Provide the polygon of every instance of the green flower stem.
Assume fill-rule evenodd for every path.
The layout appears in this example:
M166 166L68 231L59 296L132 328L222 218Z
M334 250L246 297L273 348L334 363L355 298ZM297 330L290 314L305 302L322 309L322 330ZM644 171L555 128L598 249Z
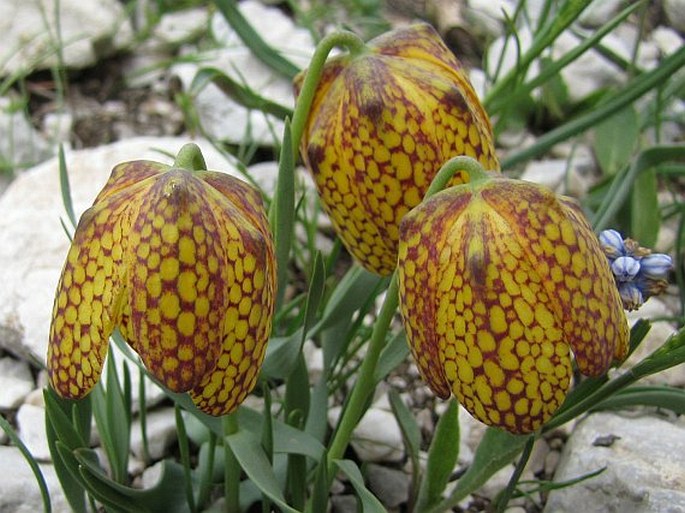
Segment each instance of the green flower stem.
M230 446L226 438L238 432L239 428L238 422L237 413L231 413L222 418L224 437L223 443L224 447L224 460L225 470L224 477L225 499L225 513L240 513L240 498L239 494L240 486L240 477L241 467Z
M297 155L299 145L307 118L319 83L323 68L329 54L334 47L345 47L353 57L360 54L366 50L365 44L358 36L351 32L335 32L323 38L318 45L306 73L293 115L291 126L293 154Z
M198 145L194 143L186 143L181 149L177 155L174 162L173 167L176 168L192 171L197 171L206 170L206 164L201 151Z
M509 502L510 501L523 472L532 452L536 439L533 435L527 441L523 449L523 451L516 465L515 470L511 477L507 486L503 491L497 500L496 505L496 513L504 513Z
M463 170L469 172L470 182L471 184L487 179L488 175L479 162L471 157L465 156L457 156L447 161L439 170L428 189L424 197L424 200L444 189L457 171Z
M348 401L343 411L328 452L327 463L328 476L333 477L336 473L336 467L334 461L342 457L351 437L352 432L362 416L366 402L374 390L374 374L381 352L385 345L388 329L397 309L399 301L397 272L395 271L386 292L386 297L375 323L367 351L359 370L358 377Z

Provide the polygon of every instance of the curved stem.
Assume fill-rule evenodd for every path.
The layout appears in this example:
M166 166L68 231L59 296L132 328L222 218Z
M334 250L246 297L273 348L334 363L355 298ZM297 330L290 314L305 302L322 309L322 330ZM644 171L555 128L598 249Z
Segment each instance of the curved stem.
M240 498L239 494L240 488L240 476L241 468L226 438L231 435L237 433L239 428L238 424L237 413L232 413L223 417L222 420L224 435L224 455L225 473L224 478L225 500L225 509L226 513L240 513Z
M206 170L206 164L201 151L198 145L194 143L186 143L181 149L176 156L173 167L193 171Z
M375 323L367 352L360 367L358 377L348 401L341 415L340 420L329 449L327 458L328 476L334 476L336 470L333 462L341 457L347 447L353 431L364 412L364 407L374 388L373 384L375 370L382 350L385 346L388 329L396 311L399 301L397 271L392 276L386 294L384 302Z
M440 169L431 183L423 199L427 199L436 193L444 189L457 171L463 170L468 172L471 184L488 178L487 172L483 168L479 162L471 157L465 156L457 156L447 161Z
M321 40L316 49L305 75L293 115L291 126L293 152L296 156L310 108L312 104L325 62L329 54L334 47L346 47L353 57L365 51L366 47L364 43L358 36L351 32L336 32L325 37Z

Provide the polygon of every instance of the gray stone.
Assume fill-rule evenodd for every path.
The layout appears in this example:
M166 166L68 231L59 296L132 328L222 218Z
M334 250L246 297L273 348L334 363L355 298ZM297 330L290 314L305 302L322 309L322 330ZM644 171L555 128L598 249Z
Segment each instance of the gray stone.
M0 481L0 512L7 513L34 513L38 511L43 511L43 505L38 484L28 464L17 448L0 446L0 473L3 477ZM48 487L53 513L70 513L71 509L64 496L53 466L48 464L40 464L40 469Z
M148 455L151 459L156 460L162 458L166 453L167 448L171 446L177 439L177 435L174 408L162 408L164 409L155 410L148 412L146 420L147 422L147 436L149 453ZM131 451L138 459L144 459L144 455L143 440L140 419L135 419L131 427Z
M404 448L401 431L393 414L389 411L372 406L365 414L359 422L352 435L351 444L360 459L365 462L390 462L401 461L404 457ZM328 416L329 425L335 426L339 417L341 408L340 406L329 409Z
M566 444L554 478L556 482L561 482L588 474L603 468L607 469L597 476L572 486L551 492L544 513L555 513L579 511L586 513L620 512L625 513L685 513L685 462L682 457L685 452L685 425L682 420L675 422L652 416L628 417L610 413L598 413L590 416L579 423ZM598 438L610 435L617 436L609 446L598 446L593 444Z
M623 0L599 0L591 3L581 14L579 18L580 23L589 27L598 28L607 22L617 14L623 3Z
M14 171L22 170L32 166L50 156L51 148L47 141L31 124L27 118L21 104L8 97L0 97L0 139L0 165ZM3 8L0 4L0 13Z
M13 359L9 357L0 358L0 409L13 409L18 407L35 386L33 378L29 367L26 362Z
M56 48L61 45L63 64L69 68L82 68L93 64L100 58L126 46L132 41L133 33L123 4L115 0L93 0L63 1L56 4L51 0L6 0L0 3L0 64L0 76L5 76L18 72L26 72L36 69L46 69L59 64ZM55 5L60 7L56 13Z
M172 72L179 77L184 86L189 87L199 69L206 66L217 67L237 82L245 85L262 96L287 107L294 106L293 90L291 81L275 72L268 66L258 60L242 42L220 13L216 13L211 22L211 29L215 39L222 46L218 49L199 53L193 48L193 54L198 56L200 63L185 63L174 66ZM194 104L202 121L204 130L214 138L239 144L255 142L271 147L283 134L283 124L280 120L259 111L251 111L230 99L215 84L209 84L194 97ZM311 34L305 29L297 27L280 9L265 6L252 0L239 3L241 13L264 40L300 68L306 67L314 50Z
M566 159L545 159L547 160L532 161L527 165L520 179L543 185L553 190L560 186L567 172L568 167L568 163Z
M663 9L672 27L682 33L685 32L685 0L663 0Z
M669 55L675 52L683 46L683 38L678 33L678 32L668 27L660 26L655 28L651 35L651 38L664 55Z
M380 501L388 508L395 508L408 501L409 497L410 478L408 474L400 470L395 469L375 464L369 464L366 469L366 478L369 488Z
M20 438L35 459L39 461L50 461L51 457L45 433L45 408L29 404L23 404L18 410L16 419L18 434Z

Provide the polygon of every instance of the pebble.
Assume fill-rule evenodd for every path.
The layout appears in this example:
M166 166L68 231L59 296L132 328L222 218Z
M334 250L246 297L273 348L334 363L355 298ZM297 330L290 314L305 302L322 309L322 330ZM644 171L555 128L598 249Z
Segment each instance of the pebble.
M28 394L34 389L34 381L28 364L24 361L17 360L10 357L0 358L0 410L11 409L17 408Z
M593 2L587 7L583 11L579 17L579 22L583 25L593 28L597 28L608 22L617 14L623 3L623 0L604 0L600 2Z
M176 442L177 438L177 432L174 408L167 407L149 411L146 418L147 424L146 428L149 454L150 459L154 460L161 459L166 453L168 448ZM144 453L142 432L140 419L135 419L132 424L131 429L131 441L130 445L131 451L137 458L144 459Z
M0 131L3 135L0 139L0 154L3 166L9 165L9 169L22 170L43 160L51 155L53 151L45 137L32 126L24 111L19 100L2 95L0 99ZM0 64L4 61L1 56L3 46L0 42ZM0 5L0 21L2 10L2 5ZM2 68L0 65L0 77ZM0 32L0 41L2 37Z
M607 469L597 476L568 487L552 491L543 513L559 513L571 511L581 511L585 513L603 513L607 511L650 513L685 513L685 460L681 457L685 450L685 425L681 422L670 422L655 416L627 417L612 413L596 413L579 422L565 447L554 478L555 483L579 477L602 468ZM598 446L593 443L598 437L609 435L616 437L610 446Z
M663 9L670 24L674 29L682 33L685 33L685 0L663 0Z
M351 444L360 460L366 462L394 462L401 461L404 457L404 446L400 429L393 414L389 411L372 406L367 411L358 424L352 435ZM341 407L337 406L329 409L328 416L329 425L335 426L340 415Z
M669 55L675 52L683 46L683 39L677 31L669 27L660 26L655 28L651 35L652 39L660 51L665 55Z
M366 468L366 478L368 482L368 487L381 502L388 508L395 508L408 501L409 497L410 477L403 471L375 464L369 464Z
M38 484L27 462L16 447L0 446L0 473L3 477L0 481L0 512L15 513L34 513L38 511L43 511L43 504ZM47 485L49 491L53 513L68 513L72 511L65 498L53 466L49 464L40 464L39 466Z
M27 1L0 1L0 76L6 76L38 69L48 69L62 63L68 68L84 68L130 44L134 35L123 4L116 0L81 0L54 4L50 2ZM62 62L60 63L56 52L52 50L57 42L53 39L58 32L62 42ZM56 14L54 5L58 6L59 12Z
M41 407L30 404L23 404L19 409L17 413L16 419L18 435L34 458L39 461L50 461L51 457L45 432L45 409Z

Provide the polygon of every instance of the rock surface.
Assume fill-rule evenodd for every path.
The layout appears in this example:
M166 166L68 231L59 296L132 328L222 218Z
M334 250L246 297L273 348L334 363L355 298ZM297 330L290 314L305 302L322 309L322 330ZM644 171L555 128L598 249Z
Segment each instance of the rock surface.
M39 486L28 464L17 448L0 446L0 472L2 476L0 491L0 512L7 513L34 513L38 511L44 511ZM63 494L53 466L40 464L40 468L47 485L49 491L52 509L52 513L68 513L72 511Z
M597 476L572 486L551 492L544 513L560 513L572 511L587 513L619 512L624 513L685 513L685 460L681 457L685 452L685 424L682 419L674 422L654 416L627 417L611 413L598 413L590 416L578 424L565 446L555 477L556 483L579 477L603 468L607 469ZM608 447L598 443L599 437L610 437L614 440Z
M53 296L69 244L67 237L60 223L60 217L68 223L61 199L57 159L52 159L28 171L17 178L0 198L0 210L4 213L0 220L0 287L0 347L18 355L44 361L46 352ZM77 217L90 205L100 189L105 183L114 165L125 161L146 158L171 163L171 159L166 154L175 154L189 139L172 138L136 138L92 149L67 152L66 161L70 179L74 207ZM214 147L205 141L196 141L201 147L209 168L239 174Z
M5 76L18 72L49 68L60 63L56 49L61 42L62 49L62 63L69 68L81 68L94 64L98 59L124 47L132 41L133 33L122 3L115 0L66 0L56 3L50 0L6 0L0 3L0 69L0 76ZM60 6L57 13L55 5Z
M0 358L0 410L17 408L34 388L35 384L28 365L25 361L21 361L8 357Z

